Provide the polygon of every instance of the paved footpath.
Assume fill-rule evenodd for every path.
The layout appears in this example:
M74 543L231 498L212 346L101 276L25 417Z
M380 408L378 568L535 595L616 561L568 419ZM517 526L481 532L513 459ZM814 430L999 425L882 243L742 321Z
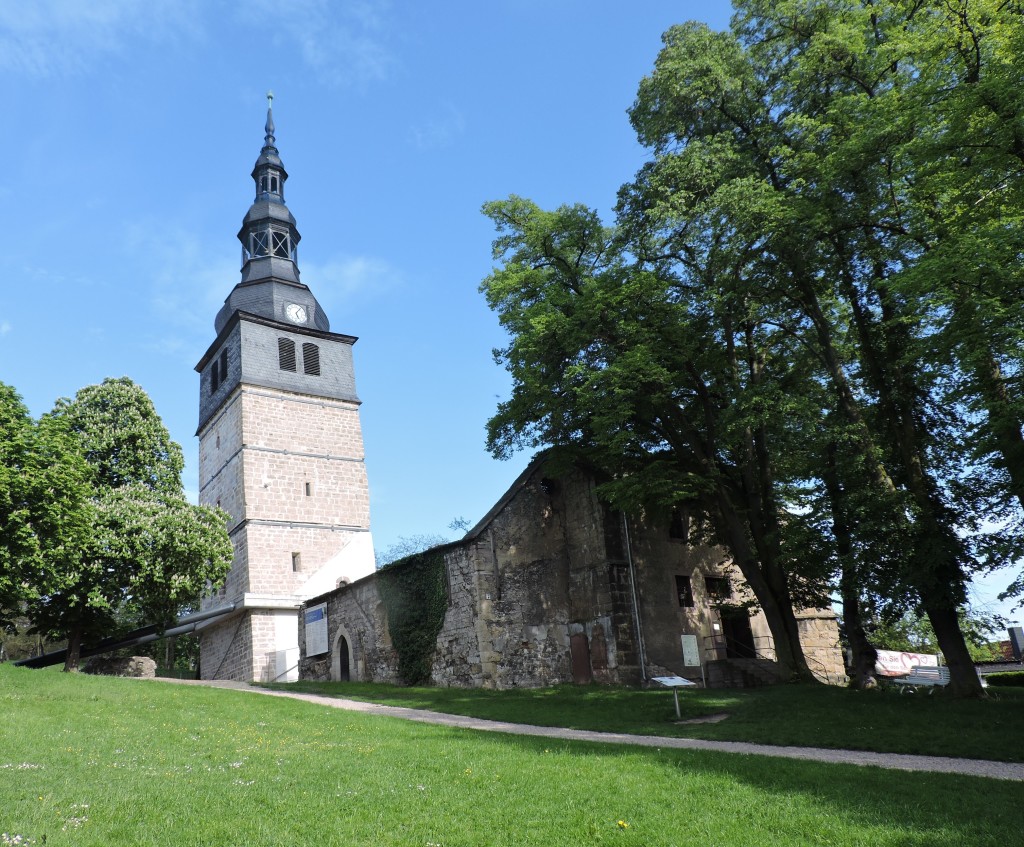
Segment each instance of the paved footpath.
M878 767L888 769L968 775L1007 780L1024 781L1024 764L968 759L818 748L811 748L614 733L519 724L301 693L259 688L242 682L221 681L174 680L161 678L160 682L179 682L248 691L262 695L297 699L333 708L427 723L475 730L585 742L610 743L667 749L701 750Z

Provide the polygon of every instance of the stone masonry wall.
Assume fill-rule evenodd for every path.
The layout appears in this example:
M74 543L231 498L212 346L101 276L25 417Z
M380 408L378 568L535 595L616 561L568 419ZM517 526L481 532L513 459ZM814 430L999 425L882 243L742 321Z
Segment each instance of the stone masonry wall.
M634 684L642 680L634 598L639 601L647 675L675 673L699 680L702 665L684 665L680 635L695 634L702 662L718 658L715 635L722 633L722 620L704 578L728 579L735 605L752 599L739 573L720 547L672 538L668 521L632 517L627 525L597 499L592 478L581 473L550 481L539 471L519 481L484 523L467 540L444 547L450 602L437 643L431 682L440 686L500 688L539 686L592 679L600 683ZM301 658L301 678L335 678L339 662L335 652L341 635L351 656L351 679L396 682L397 659L387 633L386 614L373 575L309 602L327 602L331 654ZM829 611L806 611L800 614L801 639L809 653L836 681L843 668L834 616ZM749 619L756 645L771 654L765 615L758 612ZM676 575L689 577L694 606L680 606Z

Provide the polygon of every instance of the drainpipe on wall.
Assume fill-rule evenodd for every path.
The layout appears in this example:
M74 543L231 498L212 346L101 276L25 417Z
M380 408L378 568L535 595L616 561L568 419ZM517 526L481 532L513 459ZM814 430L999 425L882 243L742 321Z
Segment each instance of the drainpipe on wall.
M637 636L637 643L642 681L647 682L646 669L646 659L642 625L640 615L633 557L626 513L622 512L622 522L629 573L633 613Z

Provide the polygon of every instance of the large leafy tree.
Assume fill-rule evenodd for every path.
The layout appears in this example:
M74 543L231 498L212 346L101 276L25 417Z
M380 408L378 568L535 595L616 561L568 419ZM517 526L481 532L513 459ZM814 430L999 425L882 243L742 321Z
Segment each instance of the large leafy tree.
M183 460L180 447L172 441L145 392L126 377L83 388L72 400L61 400L43 421L70 431L89 471L93 510L88 538L73 558L49 561L39 596L29 604L30 615L36 628L68 638L67 670L76 669L83 640L108 634L127 621L162 625L173 621L182 605L195 601L210 584L220 582L230 565L232 552L221 511L187 503L181 483Z
M870 649L858 617L862 606L894 616L913 606L926 614L946 657L957 693L981 693L958 620L970 574L1019 556L1024 449L1021 356L1020 256L1024 254L1020 213L1024 175L1021 5L993 0L741 0L730 33L691 23L670 29L652 75L642 82L630 119L653 157L620 195L618 227L595 241L601 222L577 211L574 221L517 212L516 201L485 209L507 232L495 245L504 265L484 285L514 340L499 354L516 378L513 396L491 424L492 447L521 437L605 448L636 488L674 498L736 480L724 509L706 505L738 561L757 561L748 578L765 604L756 576L778 572L799 585L798 559L838 573L846 611L846 628L861 669L871 668ZM675 467L671 483L651 471L701 440L678 436L700 434L714 462L688 466L688 487ZM586 309L579 285L551 286L552 277L590 279L599 269L603 290ZM627 459L644 453L659 460L640 472ZM581 351L560 360L550 350Z
M0 627L9 626L12 618L19 616L27 602L37 599L46 589L49 576L54 570L77 566L88 539L94 515L88 466L79 452L77 442L64 422L48 418L35 423L14 388L0 383Z
M555 445L563 457L583 459L613 476L602 493L618 507L666 510L677 504L694 503L711 517L718 539L727 545L764 611L773 635L778 659L796 675L811 678L799 640L793 608L794 594L806 604L820 600L819 582L808 569L800 571L780 532L781 506L773 465L772 451L793 443L797 423L806 411L788 400L785 390L795 368L785 356L765 356L764 327L746 302L725 297L710 271L697 280L658 266L642 267L631 258L615 231L602 226L595 212L577 206L546 213L528 201L516 197L484 206L499 230L494 252L503 265L483 282L484 293L512 339L497 355L514 377L513 394L489 423L489 446L498 456L517 446Z

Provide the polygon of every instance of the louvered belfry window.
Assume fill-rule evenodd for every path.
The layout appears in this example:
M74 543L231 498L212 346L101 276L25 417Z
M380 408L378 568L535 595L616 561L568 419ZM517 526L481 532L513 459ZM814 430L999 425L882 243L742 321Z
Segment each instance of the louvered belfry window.
M216 392L220 382L219 377L218 362L215 358L210 370L210 393L212 394Z
M219 358L220 365L219 370L219 378L222 383L227 381L228 371L228 352L226 346L221 352Z
M321 372L320 367L320 362L319 349L317 345L310 343L303 343L303 365L305 374L319 376Z
M279 366L281 370L292 371L296 371L296 355L295 342L290 339L284 338L278 338L279 350Z

